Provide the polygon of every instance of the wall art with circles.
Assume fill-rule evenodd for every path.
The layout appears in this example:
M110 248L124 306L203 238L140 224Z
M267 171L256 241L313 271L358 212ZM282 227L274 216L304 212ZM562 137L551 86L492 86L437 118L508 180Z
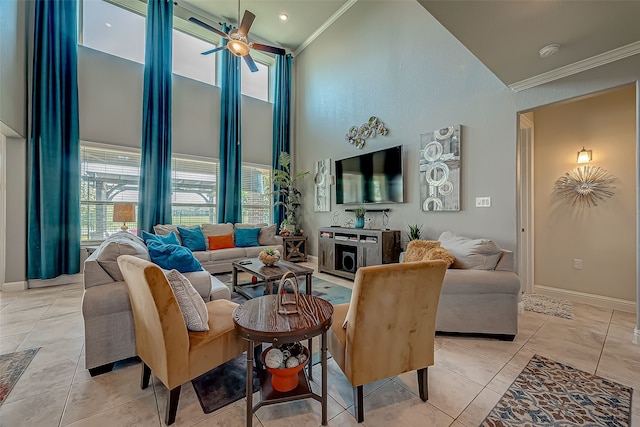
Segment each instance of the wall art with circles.
M419 167L420 192L421 211L460 211L460 185L461 133L461 125L453 125L420 135L421 145Z
M331 159L325 159L316 161L314 179L315 195L314 212L330 212L330 198L331 194L330 190L330 186L332 182L331 169Z

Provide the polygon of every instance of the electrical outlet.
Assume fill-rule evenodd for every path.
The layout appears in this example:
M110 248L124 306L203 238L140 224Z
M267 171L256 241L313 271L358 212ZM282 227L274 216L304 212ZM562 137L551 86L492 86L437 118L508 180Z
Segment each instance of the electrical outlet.
M581 270L583 267L583 261L580 259L573 259L573 268L576 269Z
M476 207L490 207L491 205L491 197L476 197Z

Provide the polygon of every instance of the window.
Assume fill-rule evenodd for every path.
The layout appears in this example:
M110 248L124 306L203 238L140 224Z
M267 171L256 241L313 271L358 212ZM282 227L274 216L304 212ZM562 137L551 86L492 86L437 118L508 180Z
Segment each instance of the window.
M269 67L266 65L256 60L256 52L252 50L251 54L258 68L258 72L251 72L245 63L241 68L241 90L242 94L268 102L269 100Z
M113 203L118 201L137 202L138 198L141 154L139 150L82 142L81 147L81 237L82 241L99 241L120 230L122 224L113 222ZM197 225L217 222L216 202L217 202L218 161L174 155L172 161L172 224ZM242 168L242 222L249 223L271 222L270 170L268 166L244 164ZM128 224L131 232L137 233L136 224Z
M130 6L140 9L135 11L101 0L83 0L82 13L82 45L142 64L145 62L145 28L144 3L134 3ZM213 85L215 84L216 68L215 70L216 59L215 55L202 56L201 52L215 48L215 44L211 42L187 33L194 24L182 20L173 24L180 26L180 31L174 28L172 36L173 43L172 56L172 72L176 74ZM200 34L204 31L196 28L193 32Z

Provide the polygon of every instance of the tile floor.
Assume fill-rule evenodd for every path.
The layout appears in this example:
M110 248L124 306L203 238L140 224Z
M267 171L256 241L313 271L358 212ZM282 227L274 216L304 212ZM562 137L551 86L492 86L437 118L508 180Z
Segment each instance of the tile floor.
M488 339L436 337L436 364L429 369L429 402L422 402L417 395L417 378L413 372L365 386L365 426L455 426L477 426L484 418L535 353L611 379L635 388L632 407L632 426L640 427L640 347L631 343L636 315L586 305L574 304L576 316L573 321L527 312L519 317L519 333L514 343ZM167 389L156 379L146 391L139 388L140 363L131 362L119 364L113 372L92 378L84 367L83 330L81 311L82 284L13 292L0 292L0 354L40 346L40 350L0 409L0 426L162 426ZM245 401L241 400L209 415L203 413L190 383L183 386L175 426L244 426ZM254 426L288 426L303 427L320 425L320 405L317 401L307 400L262 407L254 417ZM329 426L355 426L351 387L335 363L329 362ZM322 278L351 287L352 283L332 276L317 274Z

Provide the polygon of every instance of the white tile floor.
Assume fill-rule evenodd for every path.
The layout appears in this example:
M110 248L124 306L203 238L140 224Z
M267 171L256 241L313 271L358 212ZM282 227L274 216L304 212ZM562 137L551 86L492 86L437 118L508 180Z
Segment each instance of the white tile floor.
M477 426L484 418L535 353L634 387L632 426L640 427L640 347L631 343L636 315L574 303L576 319L568 320L527 312L519 317L519 334L514 342L504 342L490 339L437 337L436 365L429 369L429 402L423 402L418 398L416 374L412 372L365 386L365 426ZM140 363L131 362L120 365L112 372L91 379L84 367L83 326L81 312L82 284L14 292L0 292L0 354L40 346L40 350L0 409L0 426L161 426L163 422L167 390L157 379L146 391L139 388ZM183 386L175 426L244 426L245 401L241 400L209 415L203 413L192 386L189 382ZM254 419L254 426L288 426L303 427L320 425L320 405L317 401L305 400L260 408ZM329 362L329 426L354 426L352 388L335 363ZM351 287L352 283L332 276L317 274L322 278Z

